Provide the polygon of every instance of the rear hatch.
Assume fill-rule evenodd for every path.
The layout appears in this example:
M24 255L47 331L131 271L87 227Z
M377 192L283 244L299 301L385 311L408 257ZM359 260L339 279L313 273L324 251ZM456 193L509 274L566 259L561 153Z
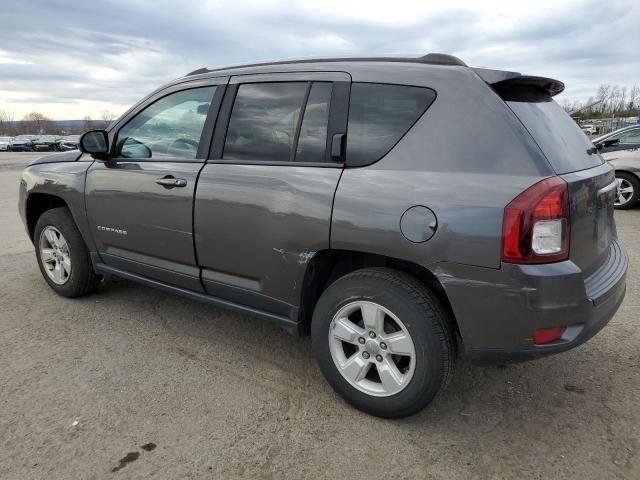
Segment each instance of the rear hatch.
M604 163L600 155L593 149L593 145L570 117L551 97L563 89L565 85L554 80L537 77L518 76L492 85L530 133L557 174L567 182L570 196L570 259L581 268L586 277L607 260L611 242L617 238L614 216L614 203L617 191L617 185L613 168Z

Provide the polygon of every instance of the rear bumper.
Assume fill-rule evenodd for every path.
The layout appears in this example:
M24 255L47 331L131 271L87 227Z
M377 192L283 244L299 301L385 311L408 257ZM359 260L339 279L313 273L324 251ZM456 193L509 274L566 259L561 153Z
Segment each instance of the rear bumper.
M571 261L542 265L525 265L503 264L499 270L451 264L439 264L435 272L443 285L453 309L463 342L465 356L473 363L497 363L528 360L568 350L584 343L601 330L616 313L625 296L628 261L626 253L617 240L610 244L608 258L596 272L585 278L581 270ZM534 345L533 334L536 329L556 326L569 326L560 340L544 345Z

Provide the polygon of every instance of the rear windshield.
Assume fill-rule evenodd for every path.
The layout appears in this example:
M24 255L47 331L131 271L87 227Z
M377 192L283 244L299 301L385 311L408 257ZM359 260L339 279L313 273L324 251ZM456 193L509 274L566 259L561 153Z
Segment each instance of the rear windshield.
M602 163L599 155L587 153L593 146L585 134L562 108L553 100L538 102L529 102L507 101L507 103L531 134L551 164L557 174L563 174L595 167Z

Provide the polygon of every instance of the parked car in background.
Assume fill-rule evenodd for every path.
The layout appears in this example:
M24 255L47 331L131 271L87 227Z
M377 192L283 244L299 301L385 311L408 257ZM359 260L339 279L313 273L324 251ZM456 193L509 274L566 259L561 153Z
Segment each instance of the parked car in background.
M602 153L603 159L615 168L615 175L619 182L618 194L615 203L615 209L628 209L637 205L640 198L640 148L635 148Z
M65 151L74 150L78 148L79 135L69 135L71 136L66 136L59 138L56 142L55 146L55 150L60 151Z
M596 147L600 153L622 150L635 149L640 148L640 125L633 125L635 126L626 127L596 138L592 139L592 142Z
M33 151L33 140L38 136L34 135L18 135L12 139L12 141L9 147L10 151Z
M615 209L626 209L631 208L637 204L640 196L640 125L633 125L609 133L593 139L592 141L597 151L602 155L605 160L615 168L615 174L619 184L618 194L615 204Z
M33 151L51 151L55 150L57 137L52 135L42 135L33 139L32 143L32 147Z
M312 335L312 350L326 379L341 396L365 412L385 417L403 417L417 412L431 401L453 371L458 352L479 363L525 360L565 351L589 341L613 317L625 295L628 258L617 237L613 207L618 185L612 167L604 162L575 123L552 98L565 88L560 81L506 71L472 68L450 55L430 54L420 58L316 59L198 70L153 92L107 129L87 132L80 139L81 152L53 153L25 168L19 187L19 209L45 282L60 295L74 298L95 291L104 275L115 275L199 300L260 316L300 335Z
M0 151L8 151L11 143L11 137L0 137Z
M595 135L597 131L595 125L589 124L585 124L580 127L584 133L588 135L588 136Z

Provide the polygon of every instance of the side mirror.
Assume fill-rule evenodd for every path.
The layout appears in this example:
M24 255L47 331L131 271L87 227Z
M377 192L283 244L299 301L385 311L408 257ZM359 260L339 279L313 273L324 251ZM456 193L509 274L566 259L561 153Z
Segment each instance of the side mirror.
M614 145L619 143L620 141L620 139L611 139L609 140L605 140L603 143L603 147L606 147Z
M85 133L80 137L79 144L79 148L81 152L89 154L96 159L105 160L109 158L109 140L107 132L103 130L92 130Z

